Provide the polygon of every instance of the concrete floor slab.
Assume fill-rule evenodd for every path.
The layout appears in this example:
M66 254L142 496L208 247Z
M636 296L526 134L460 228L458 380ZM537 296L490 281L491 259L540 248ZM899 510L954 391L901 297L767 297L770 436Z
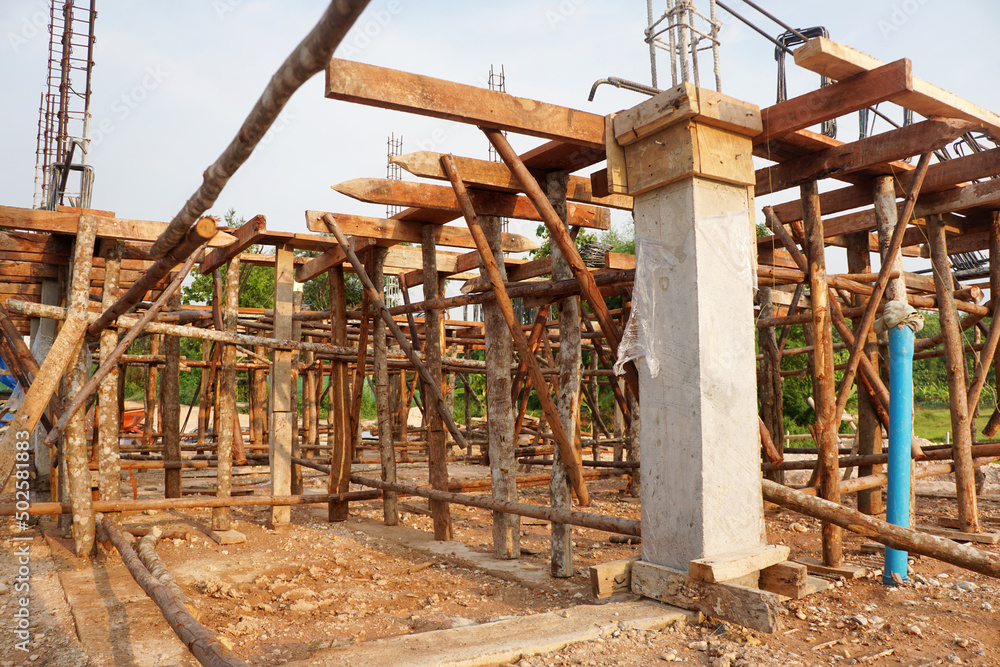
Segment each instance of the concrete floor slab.
M616 630L664 628L678 620L695 621L697 613L649 601L640 601L593 605L583 605L562 610L483 624L375 640L368 642L331 647L314 653L309 659L288 663L289 667L312 665L389 665L419 667L487 667L516 661L523 657L549 653L573 644L609 636Z

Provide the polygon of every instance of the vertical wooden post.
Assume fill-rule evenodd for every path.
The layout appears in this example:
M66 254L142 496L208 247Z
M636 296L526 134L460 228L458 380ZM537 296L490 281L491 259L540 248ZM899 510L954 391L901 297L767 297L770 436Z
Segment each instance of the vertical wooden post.
M821 494L824 499L840 503L840 494L838 422L836 416L836 396L832 339L832 327L829 310L829 290L826 277L824 237L818 190L815 180L801 186L801 198L803 209L809 272L815 361L813 379L817 421L816 427ZM825 521L822 526L824 564L839 568L843 563L842 528Z
M391 407L389 401L389 386L386 329L381 319L372 317L372 328L375 393L382 480L395 483L396 479L396 466L394 444L391 422ZM377 246L372 248L372 261L370 277L380 297L384 300L384 267L387 248ZM398 525L398 512L395 492L383 491L383 512L385 525Z
M94 546L95 530L95 519L91 489L91 475L88 467L86 435L87 428L85 411L80 410L68 421L64 434L63 447L68 495L72 509L72 534L76 555L81 556L89 553ZM91 271L94 247L96 220L90 215L81 217L74 247L71 284L69 295L69 311L84 315L88 309ZM75 397L84 385L88 368L86 348L80 348L75 362L71 362L64 380L67 395Z
M965 378L965 361L963 341L954 300L953 276L949 262L943 222L939 215L928 216L929 242L936 289L940 323L944 341L953 441L953 451L960 530L964 532L980 532L975 485L975 471L972 458L967 389Z
M874 408L871 397L859 381L858 386L858 455L870 455L883 453L882 427ZM865 231L847 235L847 259L849 273L867 273L871 271L869 232ZM876 489L859 491L857 503L859 511L871 515L878 515L884 512L883 488ZM868 343L863 351L877 370L879 362L876 335L872 331L868 336ZM882 473L884 465L859 466L858 473L859 477ZM868 298L856 294L854 306L864 306ZM854 319L852 325L856 330L860 325L860 317Z
M210 402L212 378L212 360L214 356L215 345L206 340L202 340L202 359L206 364L201 370L201 377L199 391L199 410L197 420L198 424L197 435L197 443L200 447L204 445L209 423Z
M351 463L353 454L352 447L354 436L350 431L348 424L347 393L347 362L334 359L332 363L329 398L330 404L328 415L333 426L332 438L328 436L330 448L331 466L328 490L330 494L343 493L349 490ZM335 266L328 271L331 312L331 345L345 345L347 340L347 316L346 291L343 266ZM347 521L349 509L347 501L334 501L328 505L328 521ZM361 382L364 377L362 369Z
M180 363L180 338L175 336L164 336L162 344L165 360L161 382L160 425L164 462L180 463L181 458L180 429L180 388L179 383ZM164 493L166 498L180 498L182 494L181 468L166 468L164 472ZM170 299L170 305L176 307L180 305L180 293L176 292Z
M255 446L263 446L268 436L268 381L269 369L255 371L255 380L250 390L255 397L255 408L252 414L252 418L256 434ZM255 346L255 353L262 357L266 357L267 351L263 346Z
M145 413L142 440L143 446L147 449L155 444L155 439L157 430L158 382L158 367L152 363L145 366L146 372L146 385L144 397L144 405ZM160 334L149 335L149 355L156 355L160 354Z
M782 413L783 397L783 390L780 372L781 357L773 327L758 328L759 345L762 355L760 364L759 379L760 418L767 429L777 452L782 455L784 451L784 429ZM760 315L761 319L772 317L774 312L771 288L761 285L756 296L760 307ZM784 472L779 470L765 473L765 477L781 484L784 480Z
M308 447L303 454L303 458L313 458L318 441L319 413L317 378L322 379L322 370L318 374L314 367L317 362L314 352L306 351L303 355L303 363L307 369L303 386L303 416L305 423L305 434L304 443ZM318 361L321 369L323 361ZM308 337L311 341L313 337Z
M292 457L301 459L301 422L298 409L299 371L300 355L296 349L292 355L292 372L291 376L292 400ZM294 462L291 465L291 481L290 488L292 494L298 495L303 492L302 477L302 467ZM293 287L293 314L301 312L303 294L302 284L296 281ZM293 319L292 328L292 339L298 342L301 338L301 321Z
M120 491L120 451L119 440L120 418L118 407L118 390L119 366L116 365L101 382L98 397L97 435L99 444L99 455L98 459L100 500L119 500L121 496ZM118 299L121 261L124 244L120 241L109 242L109 247L105 257L105 279L102 308L107 309ZM114 327L103 330L100 337L100 352L102 360L108 357L117 345L117 333Z
M408 424L410 401L410 395L408 389L408 385L405 368L401 368L398 377L398 383L397 390L398 400L399 440L404 443L403 460L409 460L408 445Z
M223 345L221 355L220 383L219 400L220 410L219 429L217 435L217 498L230 497L232 485L232 443L235 436L236 400L235 394L236 376L235 366L236 358L236 348L232 345ZM226 268L225 305L223 327L226 332L236 333L238 319L240 261L238 257L230 260ZM227 507L217 507L212 509L212 527L214 531L231 531L231 509Z
M993 212L989 227L989 280L991 300L1000 298L1000 212ZM996 431L996 418L1000 416L1000 410L995 409L982 433L992 438ZM993 363L994 375L994 387L1000 391L1000 355L995 355ZM991 326L995 326L999 323L991 323Z
M500 307L494 300L483 304L486 373L487 429L492 498L508 501L517 501L515 448L511 385L512 338ZM493 552L497 559L517 559L520 554L520 516L493 511L492 519ZM479 220L502 279L507 280L501 248L502 220L495 216L480 216ZM466 420L470 422L469 407L469 387L465 387ZM485 265L481 260L481 270L485 275ZM467 432L471 437L471 429L467 423Z
M564 431L569 434L577 434L579 423L581 367L580 305L576 295L557 301L559 322L558 377L557 410ZM550 568L553 577L565 578L573 576L572 525L553 522L551 528ZM571 493L566 465L555 447L550 483L550 501L553 508L571 509ZM567 218L566 194L568 179L568 173L560 171L546 173L544 184L545 193L554 210L565 225ZM558 245L552 244L552 281L572 279L573 273L566 257Z
M58 499L58 482L50 476L54 471L58 477L57 468L53 468L49 448L44 443L44 435L35 429L30 436L31 448L34 453L36 469L39 478L37 483L39 491L50 490L50 499ZM56 337L56 331L57 321L45 318L32 319L32 349L37 363L42 364L48 353ZM51 279L42 280L41 304L60 306L60 281Z
M429 465L429 479L432 489L448 490L448 476L446 456L446 439L442 419L437 410L425 410L426 418ZM432 308L425 311L425 362L433 382L444 393L441 361L444 333L443 320L439 309ZM435 235L436 225L422 225L422 256L425 300L436 299L442 296L441 279L437 272ZM435 540L444 541L452 539L452 527L448 502L429 500L434 526ZM428 400L427 395L422 394L426 406Z
M292 385L292 371L293 355L292 350L275 349L272 367L270 432L269 443L271 483L271 495L289 495L291 490L291 461L293 433L292 429L295 391ZM279 339L291 339L293 334L294 268L294 256L291 246L276 245L274 314L273 335ZM273 528L290 522L290 506L277 507L272 507L269 523Z

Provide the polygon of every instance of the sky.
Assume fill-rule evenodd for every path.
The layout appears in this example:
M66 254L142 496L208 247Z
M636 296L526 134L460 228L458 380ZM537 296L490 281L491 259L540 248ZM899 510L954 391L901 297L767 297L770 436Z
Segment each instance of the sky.
M169 221L200 184L202 173L227 146L279 64L313 26L327 4L319 1L209 0L98 0L93 80L91 161L96 173L92 206L128 218ZM507 0L503 2L373 0L338 50L335 56L485 87L489 67L504 68L508 93L601 114L629 108L647 96L603 86L592 103L586 100L594 81L610 76L650 83L648 50L642 39L647 9L641 0ZM264 213L270 229L305 232L305 209L383 216L385 207L357 202L329 189L332 184L358 177L385 177L387 135L403 136L403 152L426 149L486 159L488 143L473 126L324 99L322 75L317 75L295 94L251 160L234 175L211 212L221 215L231 208L245 219ZM942 0L758 0L763 7L796 28L824 25L832 38L888 62L905 57L912 59L914 74L989 109L1000 110L1000 90L992 70L1000 57L995 31L1000 22L1000 3L975 0L946 2ZM0 86L3 94L0 164L0 205L32 206L38 107L46 70L48 13L46 0L4 0L0 5ZM776 74L773 45L720 9L722 92L764 107L775 102ZM817 87L818 75L798 69L788 60L790 97ZM775 36L784 30L739 0L728 0L727 4ZM511 143L522 152L542 142L538 139L511 135ZM856 137L856 115L841 122L841 140ZM669 61L659 56L660 88L669 87ZM513 221L511 231L532 235L537 223ZM656 0L654 12L662 15L666 2ZM616 225L629 219L616 213Z

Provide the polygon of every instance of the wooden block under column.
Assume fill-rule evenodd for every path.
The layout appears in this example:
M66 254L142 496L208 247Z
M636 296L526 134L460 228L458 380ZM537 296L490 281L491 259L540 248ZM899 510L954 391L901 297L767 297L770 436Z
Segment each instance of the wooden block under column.
M686 573L640 560L632 563L631 582L632 592L647 597L684 608L698 610L706 615L735 623L759 631L772 633L781 629L780 614L784 609L778 594L734 584L704 582L690 578Z
M622 559L590 566L589 570L592 598L596 600L605 600L617 594L631 593L631 571L633 563L640 558L636 556L630 558Z
M759 583L760 588L783 596L796 599L802 597L806 589L808 576L807 567L803 564L790 561L785 561L760 570Z
M810 557L801 557L793 560L796 562L806 565L809 573L828 576L842 576L847 579L859 579L867 576L869 570L865 567L846 563L840 567L833 567L825 566L820 560Z
M787 546L779 545L764 545L763 547L719 557L693 560L689 562L688 573L692 578L711 583L716 583L736 579L762 570L767 567L786 560L791 550Z

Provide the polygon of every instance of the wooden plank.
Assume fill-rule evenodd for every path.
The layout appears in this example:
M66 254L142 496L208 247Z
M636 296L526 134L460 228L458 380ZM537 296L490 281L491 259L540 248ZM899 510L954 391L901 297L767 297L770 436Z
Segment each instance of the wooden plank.
M843 577L850 580L864 578L869 572L867 567L845 563L837 567L832 567L824 565L820 560L812 557L801 557L794 559L794 562L802 564L806 566L809 573L825 576Z
M296 281L304 283L327 272L330 268L343 265L347 260L346 252L338 245L327 250L319 256L311 259L304 264L297 266L295 270L295 277ZM355 252L362 252L375 244L375 240L363 237L357 238L350 237Z
M631 594L631 572L633 563L640 559L638 555L633 557L589 566L589 573L592 598L596 600L605 600L617 594Z
M703 582L689 577L686 573L644 561L638 560L632 564L631 577L631 592L687 609L698 610L708 616L735 623L758 631L772 633L782 629L780 617L784 609L779 595L770 592L733 584Z
M266 220L265 216L258 214L245 223L234 232L235 241L228 246L208 252L200 265L200 271L203 275L207 275L258 242L260 237L266 230Z
M625 146L658 133L666 127L697 118L699 124L706 125L752 137L758 135L762 129L760 112L757 106L687 82L682 83L616 115L614 121L614 135L619 144Z
M805 594L808 576L807 565L790 561L785 561L762 569L759 576L759 588L776 594L795 599L801 598Z
M869 71L863 71L840 81L761 110L763 129L754 139L755 145L855 111L878 104L910 90L912 81L911 64L908 59L902 59Z
M605 268L611 270L624 270L636 268L636 256L633 254L618 253L608 251L605 256Z
M741 134L691 121L685 121L667 127L637 143L631 144L625 154L625 166L628 192L634 196L664 185L693 176L699 176L741 185L753 184L755 177L751 152L746 149L746 138Z
M915 216L924 217L936 214L965 211L976 208L993 209L1000 207L1000 179L993 179L971 184L965 187L925 195L921 197L914 211Z
M453 211L460 214L458 202L451 188L443 186L390 179L368 178L357 178L332 186L335 191L365 202L387 205ZM522 195L486 190L468 189L478 214L540 221L541 217L528 199ZM569 209L570 225L605 230L610 228L610 215L608 209L580 204L570 204Z
M342 231L347 235L360 236L389 241L417 243L421 243L421 224L396 220L344 214L333 214ZM445 226L435 226L433 233L436 245L467 248L475 248L475 243L468 230L457 227ZM508 252L524 252L538 249L540 246L532 240L517 234L503 233L503 251ZM331 231L321 217L327 213L316 211L306 211L307 226L313 232L327 233Z
M521 184L505 164L456 156L455 161L470 186L494 189L506 192L522 192ZM567 199L574 202L597 205L624 210L632 210L632 196L617 194L600 197L595 195L591 187L590 179L571 175L569 179ZM441 180L448 180L440 166L441 153L429 151L420 151L392 157L390 161L416 176ZM542 176L542 170L535 169L532 173L538 178Z
M603 148L604 124L603 116L435 78L334 58L327 67L326 98L335 99L514 132L594 148Z
M923 80L914 78L911 92L899 95L892 101L927 117L940 116L962 119L982 124L993 137L1000 138L1000 116ZM819 37L810 40L794 52L796 65L838 80L882 66L881 61L861 52L823 37Z
M938 119L925 121L870 137L824 150L816 154L801 157L757 170L755 195L760 196L775 192L813 180L877 167L887 174L892 174L892 168L879 166L885 163L941 148L963 134L977 128L965 120Z
M614 136L614 120L617 114L609 114L606 119L606 134L605 141L607 157L607 166L602 175L598 177L602 194L628 194L627 163L624 149ZM593 188L595 175L591 174L591 183Z
M79 218L78 214L12 207L0 205L0 228L18 229L59 234L76 235ZM98 238L109 238L118 240L141 241L151 242L156 240L161 232L166 229L167 223L96 216L96 234ZM231 234L220 231L209 244L210 247L222 247L231 244L235 239Z
M689 562L688 574L693 578L710 583L716 583L736 579L761 570L786 560L790 552L789 547L781 545L766 545L761 548L727 555L719 557L693 560Z

